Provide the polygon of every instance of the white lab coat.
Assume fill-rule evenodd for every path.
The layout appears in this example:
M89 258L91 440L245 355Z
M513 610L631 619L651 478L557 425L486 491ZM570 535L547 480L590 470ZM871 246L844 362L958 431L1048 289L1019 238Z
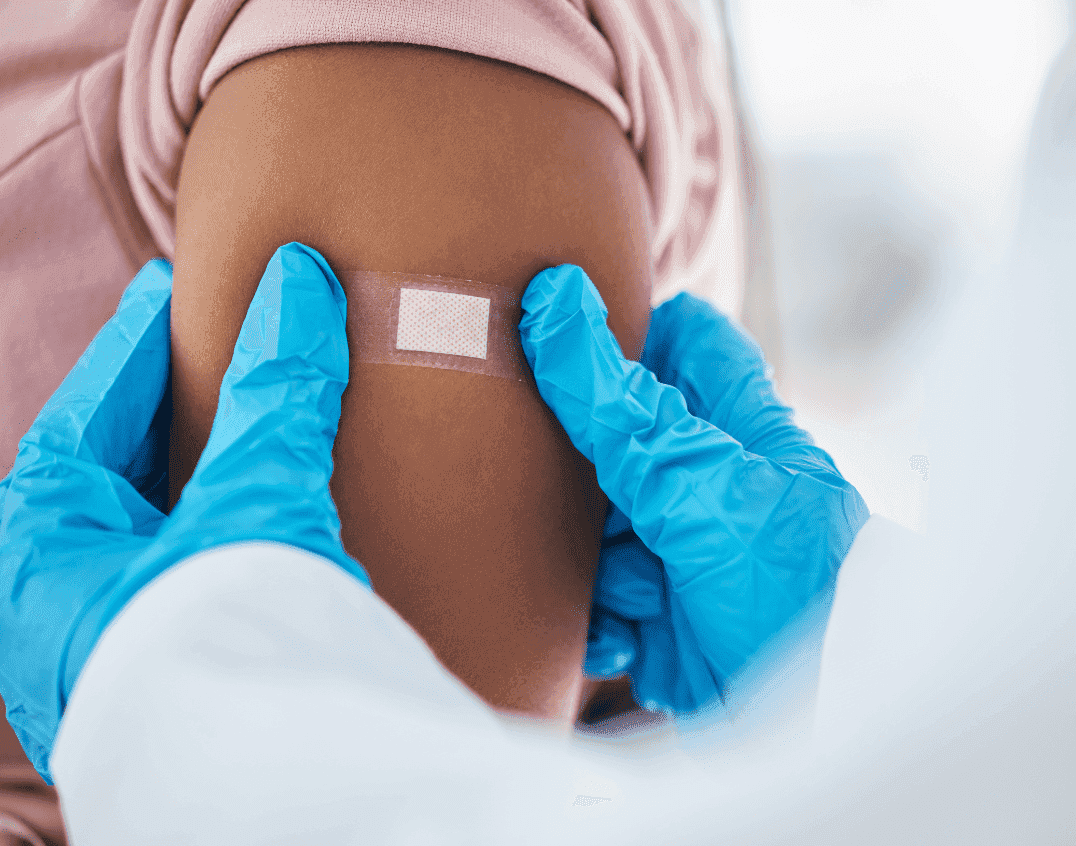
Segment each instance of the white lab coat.
M630 843L640 824L660 818L669 794L705 800L706 773L668 743L650 743L648 757L638 760L614 745L568 742L537 725L531 733L496 714L439 663L422 639L384 601L334 565L312 554L280 544L252 542L225 546L190 557L140 591L103 633L73 691L50 760L72 846L323 843L327 844ZM914 534L885 518L873 517L860 533L844 567L858 573L857 561Z
M102 634L72 694L50 760L71 840L77 846L232 844L485 843L546 842L541 833L572 807L574 782L552 739L549 753L520 739L473 693L442 667L421 638L380 598L336 566L315 555L280 544L244 543L217 548L185 560L143 589Z

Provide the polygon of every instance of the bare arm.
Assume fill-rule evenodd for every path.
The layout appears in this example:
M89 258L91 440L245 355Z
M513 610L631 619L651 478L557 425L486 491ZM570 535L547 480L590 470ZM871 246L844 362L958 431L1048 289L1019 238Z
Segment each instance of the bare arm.
M333 268L396 271L477 280L523 291L538 270L570 261L585 269L609 307L609 323L628 358L639 359L649 322L651 221L645 179L629 143L610 112L587 95L534 71L466 54L414 45L350 44L296 48L260 57L233 69L212 91L192 129L179 181L172 317L173 402L171 504L177 500L208 439L221 383L248 306L271 255L293 239L319 250ZM334 451L332 492L340 513L344 546L369 572L375 591L421 634L445 665L494 707L572 722L578 710L589 608L601 532L608 505L589 463L578 454L532 384L433 368L353 362ZM349 308L347 330L351 341L364 316Z

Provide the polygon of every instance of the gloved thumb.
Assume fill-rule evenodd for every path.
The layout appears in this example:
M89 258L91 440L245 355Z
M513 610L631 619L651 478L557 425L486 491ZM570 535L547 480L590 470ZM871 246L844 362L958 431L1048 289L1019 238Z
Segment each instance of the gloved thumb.
M609 679L617 677L627 671L635 660L639 651L638 636L630 622L595 604L592 609L588 631L587 646L584 663L584 672L588 677L596 679Z
M347 558L339 541L339 518L328 487L333 468L332 451L338 428L342 394L348 382L349 360L346 332L346 296L332 269L318 252L295 241L279 248L270 261L249 308L223 380L211 434L192 477L171 515L175 522L204 539L203 547L238 539L278 540L336 560L355 573L355 561Z
M641 364L626 359L607 323L608 311L598 291L581 267L566 264L541 271L533 278L520 301L524 314L519 325L521 344L542 399L550 407L577 450L596 467L599 485L612 502L636 524L634 502L640 483L656 463L649 454L661 447L653 442L666 436L667 429L689 416L682 396L675 388L659 385L655 375Z
M608 311L599 293L584 271L576 265L566 264L543 270L531 280L521 300L524 315L519 324L520 337L525 356L533 372L540 395L555 414L578 451L595 464L595 449L603 439L603 432L611 418L622 416L618 408L631 399L628 382L639 365L625 358L615 337L607 326ZM630 510L610 492L606 492L616 505L630 515Z
M339 421L341 395L347 384L349 360L345 330L346 300L337 278L319 253L295 241L278 249L270 261L250 305L221 386L218 407L211 434L192 480L212 485L218 477L234 480L296 484L320 484L319 473L331 469L331 451Z

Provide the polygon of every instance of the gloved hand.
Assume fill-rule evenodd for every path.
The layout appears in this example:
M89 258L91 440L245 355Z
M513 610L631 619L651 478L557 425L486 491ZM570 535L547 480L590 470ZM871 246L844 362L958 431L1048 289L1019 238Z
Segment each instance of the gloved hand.
M171 264L160 258L146 264L125 291L114 317L102 328L20 442L16 463L0 485L0 684L10 722L35 769L52 785L47 762L67 703L79 675L103 631L142 587L177 563L203 550L242 541L274 541L321 555L369 586L368 574L341 546L339 517L328 487L333 465L331 455L349 371L345 294L321 254L294 241L275 251L249 308L223 382L210 438L191 479L170 515L165 516L171 396L169 384Z
M646 709L686 714L719 701L729 681L771 637L830 584L869 512L861 496L839 473L828 454L792 423L792 411L776 397L759 346L705 302L684 292L654 310L641 363L628 361L605 323L609 312L583 269L567 264L544 270L531 281L522 299L521 340L540 392L578 450L595 465L600 486L612 502L598 566L584 671L594 679L630 673L635 700Z

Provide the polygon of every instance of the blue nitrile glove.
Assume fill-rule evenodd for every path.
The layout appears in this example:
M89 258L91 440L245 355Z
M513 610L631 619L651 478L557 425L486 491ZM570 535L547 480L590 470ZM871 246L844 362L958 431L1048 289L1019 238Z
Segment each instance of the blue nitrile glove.
M598 567L584 671L595 679L630 673L637 703L649 709L684 714L718 702L728 682L766 642L831 583L858 531L870 516L864 501L809 435L792 424L792 411L776 398L760 348L707 303L685 292L654 309L641 363L628 361L605 323L609 312L583 269L567 264L544 270L531 281L522 299L521 340L540 392L579 451L595 465L600 486L612 502Z
M165 516L171 397L169 386L171 265L161 258L148 262L128 286L112 319L102 328L20 442L16 463L0 486L0 684L10 722L35 769L52 785L48 761L63 713L77 679L103 631L138 591L178 562L206 549L241 541L275 541L323 556L369 586L367 573L341 546L339 517L328 487L333 465L331 456L349 372L345 294L332 270L318 252L294 242L275 251L251 304L221 386L217 412L206 448L171 515Z

